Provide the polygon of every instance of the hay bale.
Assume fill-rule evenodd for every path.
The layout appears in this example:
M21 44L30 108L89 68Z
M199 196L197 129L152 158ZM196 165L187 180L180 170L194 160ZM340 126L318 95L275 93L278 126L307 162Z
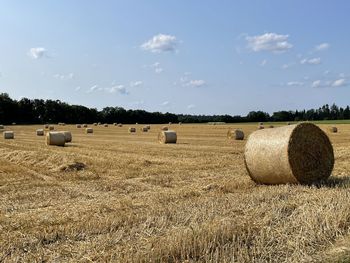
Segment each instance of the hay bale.
M289 122L287 122L287 125L291 125L291 123Z
M151 126L150 125L146 125L146 127L149 131L151 128Z
M93 126L97 126L98 124L97 123L93 123Z
M12 131L4 131L3 133L4 139L14 139L14 132Z
M48 145L61 146L65 146L66 138L64 133L60 132L48 132L46 135L46 144Z
M92 134L93 132L93 128L86 128L85 130L86 134Z
M172 123L173 122L169 122L168 125L171 125Z
M13 122L12 125L16 125L16 122Z
M167 131L163 131L159 132L158 137L158 138L159 143L165 144L172 143L176 143L177 141L177 135L175 131L171 131L169 130Z
M242 130L238 129L230 129L227 134L227 138L232 139L239 140L243 140L244 138L244 132Z
M135 133L136 132L136 128L134 127L129 127L128 131L129 129L129 133Z
M338 131L337 127L333 126L332 128L331 126L331 132L333 133L337 133Z
M44 127L44 129L49 129L49 124L45 124Z
M259 125L264 125L263 122L259 122Z
M81 128L81 126L82 125L78 124L77 123L76 128Z
M44 130L42 129L37 129L36 131L36 135L39 136L44 136Z
M108 124L104 124L104 127L108 127Z
M245 147L244 158L246 168L250 177L257 183L270 184L301 183L311 183L326 179L330 176L334 165L334 157L333 148L328 137L320 128L313 124L309 123L301 123L301 124L285 126L274 129L259 130L252 133L249 137Z
M66 144L68 142L72 142L72 135L70 131L62 131L63 135L64 133L65 139Z
M0 125L0 129L4 129L4 126L2 125Z
M50 131L53 131L55 129L53 125L50 125L49 128Z
M269 128L274 128L274 125L269 125Z
M87 124L83 124L83 128L87 128L89 126Z
M141 128L141 131L144 132L148 132L148 130L147 126L145 126Z
M164 126L160 129L163 131L168 131L169 130L168 126Z
M259 125L258 128L259 130L264 129L264 126L263 125Z
M118 124L118 127L123 127L123 124L119 123L121 124Z
M117 126L118 124L117 123L113 123L113 126Z
M182 125L182 122L179 122L179 125Z
M101 122L98 122L98 125L101 125Z

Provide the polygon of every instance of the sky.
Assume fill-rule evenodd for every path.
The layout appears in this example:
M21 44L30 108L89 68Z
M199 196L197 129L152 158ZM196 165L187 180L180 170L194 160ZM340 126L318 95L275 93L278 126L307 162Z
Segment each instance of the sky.
M190 114L217 114L244 115L253 110L261 110L271 113L275 111L317 108L327 103L342 106L350 104L350 51L349 16L350 2L345 0L265 0L175 0L126 0L104 1L82 0L38 1L0 0L0 92L7 92L14 99L27 98L57 99L70 103L101 109L107 106L117 106L132 109Z

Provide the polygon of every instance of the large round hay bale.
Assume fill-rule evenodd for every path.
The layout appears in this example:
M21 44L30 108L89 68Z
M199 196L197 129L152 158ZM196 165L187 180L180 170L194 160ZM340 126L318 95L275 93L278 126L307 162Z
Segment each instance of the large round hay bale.
M230 129L227 134L227 136L229 139L242 140L244 139L244 132L242 130L238 129Z
M64 133L65 139L66 144L68 142L72 142L72 135L70 131L62 131L63 135Z
M169 130L168 126L164 126L160 129L163 131L168 131Z
M44 127L44 129L49 129L49 124L45 124Z
M144 132L148 132L148 130L147 126L145 126L141 128L141 131Z
M2 125L0 125L0 129L4 129L4 126Z
M92 134L93 132L93 128L86 128L85 131L87 134Z
M135 127L131 127L127 130L129 130L129 133L135 133L136 132L136 128Z
M82 127L79 123L78 125L77 123L76 128L81 128Z
M48 145L61 146L65 146L66 138L64 133L60 132L48 132L46 135L46 144Z
M177 135L175 131L171 131L170 130L166 131L161 131L158 135L158 139L159 143L167 144L170 143L176 143L177 141Z
M3 133L4 139L14 139L14 132L12 131L4 131Z
M36 135L39 136L44 136L44 130L42 129L37 129L36 131Z
M244 157L246 169L251 178L257 183L270 184L299 183L307 184L326 179L330 176L334 165L334 157L333 148L328 137L320 128L313 124L309 123L301 123L301 124L285 126L274 129L266 129L253 132L249 137L245 147Z
M53 131L55 129L53 125L50 125L49 128L50 131Z
M333 126L332 128L331 126L331 132L333 133L337 133L338 131L337 127Z

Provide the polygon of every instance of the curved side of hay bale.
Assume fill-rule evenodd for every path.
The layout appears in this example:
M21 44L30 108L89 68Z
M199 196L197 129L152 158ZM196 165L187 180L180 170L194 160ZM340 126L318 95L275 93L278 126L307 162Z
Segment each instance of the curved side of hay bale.
M337 133L338 131L337 127L333 126L332 128L331 126L331 132L333 133Z
M128 129L129 133L135 133L136 132L136 128L135 127L131 127Z
M334 165L334 157L333 148L328 137L320 128L313 124L309 123L301 123L301 124L285 126L274 129L266 129L253 132L249 137L245 147L244 158L246 168L250 177L257 183L270 184L299 183L311 183L326 179L330 176Z
M244 132L242 130L238 129L230 129L227 133L227 138L231 139L240 140L244 140Z
M46 144L48 145L61 146L65 146L66 138L64 134L65 133L59 132L48 132L46 135Z
M92 134L93 132L93 128L86 128L85 130L86 134Z
M37 129L36 131L36 135L39 136L44 136L44 130L42 129Z
M67 143L68 142L72 142L72 135L70 131L63 131L62 133L64 134L65 138L65 142Z
M4 139L14 139L14 132L12 131L7 131L3 132Z
M168 131L169 130L168 126L164 126L160 129L163 131Z
M171 131L167 130L169 131L161 131L158 135L158 139L159 143L165 144L172 143L176 143L177 141L177 133L175 131Z

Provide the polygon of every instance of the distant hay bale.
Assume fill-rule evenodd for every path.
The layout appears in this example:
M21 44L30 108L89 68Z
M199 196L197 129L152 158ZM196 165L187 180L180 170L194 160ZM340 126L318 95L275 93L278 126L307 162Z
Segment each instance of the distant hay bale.
M119 123L118 126L119 127L123 127L123 124Z
M244 132L242 130L238 129L230 129L227 134L227 138L232 139L239 140L243 140L244 138Z
M269 125L269 128L274 128L274 125Z
M92 134L93 132L93 128L86 128L85 131L87 134Z
M171 125L172 123L173 122L169 122L168 125Z
M5 128L4 127L3 125L0 125L0 128L1 130Z
M169 130L168 126L164 126L160 129L163 131L168 131Z
M180 125L182 125L182 122L177 123Z
M44 130L42 129L37 129L36 131L36 135L39 136L44 136Z
M117 126L118 124L117 123L113 123L113 126Z
M12 125L16 125L16 122L13 122Z
M259 125L258 128L259 130L264 129L264 126L263 125Z
M66 138L64 133L60 132L48 132L46 135L46 143L47 145L60 146L65 146Z
M135 127L131 127L127 130L129 130L129 133L135 133L136 132L136 128Z
M311 123L302 123L300 124L285 126L274 129L259 130L252 133L249 137L245 147L244 157L245 165L249 175L255 182L265 184L275 184L298 183L307 184L326 179L330 176L334 165L334 157L333 148L327 135L318 127Z
M62 131L63 135L64 133L65 139L66 144L68 142L72 142L72 135L70 131Z
M149 125L144 126L149 130L151 129L151 126Z
M98 125L101 125L101 122L98 122Z
M77 123L76 128L81 128L82 127L79 123L78 125Z
M104 127L108 127L108 124L104 124Z
M337 133L338 131L337 127L333 126L332 128L331 126L331 132L333 133Z
M159 143L165 144L172 143L176 143L177 141L177 135L175 131L171 131L169 130L167 131L163 131L159 132L158 137L158 138Z
M259 125L264 125L263 122L259 122Z
M134 123L137 125L138 125L138 122Z
M49 128L50 131L53 131L55 129L53 125L50 125Z
M87 124L83 124L83 128L87 128L89 126Z
M145 126L141 128L141 131L144 132L148 132L148 130L147 126Z
M14 139L14 132L12 131L4 131L3 133L4 139Z
M97 126L98 124L97 123L93 123L93 126Z
M44 129L49 129L49 124L45 124L44 127Z
M289 122L287 122L287 125L291 125L291 123Z

